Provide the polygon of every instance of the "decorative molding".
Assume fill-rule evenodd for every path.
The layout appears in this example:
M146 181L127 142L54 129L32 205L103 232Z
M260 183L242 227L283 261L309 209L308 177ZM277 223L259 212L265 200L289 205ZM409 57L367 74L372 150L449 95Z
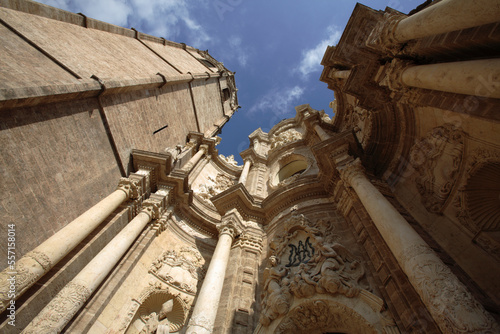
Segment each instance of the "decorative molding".
M248 248L256 251L260 254L262 252L263 248L263 241L262 237L256 236L249 233L243 232L240 236L236 241L234 247Z

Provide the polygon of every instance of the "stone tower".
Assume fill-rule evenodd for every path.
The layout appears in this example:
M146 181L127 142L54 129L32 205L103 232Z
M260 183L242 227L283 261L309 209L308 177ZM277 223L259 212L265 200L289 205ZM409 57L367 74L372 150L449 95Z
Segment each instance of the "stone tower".
M500 127L498 122L500 62L499 7L497 1L472 2L445 0L423 5L407 16L389 8L379 12L358 3L338 44L325 50L321 79L335 94L333 119L306 104L296 107L296 117L279 122L267 134L259 128L249 135L250 147L240 153L244 164L218 154L216 128L186 129L187 144L175 148L178 140L162 139L169 150L142 136L129 149L128 177L114 178L119 187L100 196L100 201L49 238L34 238L37 247L1 273L5 322L0 327L7 332L130 333L499 333L499 205ZM203 76L205 98L213 85L218 93L217 105L229 116L237 105L231 73L221 67ZM98 112L101 116L123 104L109 105L106 81L99 77ZM174 50L202 56L202 64L221 65L205 54L183 46ZM126 39L151 47L151 38L135 32ZM134 97L128 113L133 113L139 101L158 98L150 89L144 98ZM185 86L196 107L196 75ZM9 308L14 300L17 327L9 326ZM169 78L159 75L157 85L169 85ZM215 101L210 98L201 110L211 110ZM18 299L8 296L12 288L18 292ZM14 284L8 270L17 270ZM123 120L120 126L132 126Z

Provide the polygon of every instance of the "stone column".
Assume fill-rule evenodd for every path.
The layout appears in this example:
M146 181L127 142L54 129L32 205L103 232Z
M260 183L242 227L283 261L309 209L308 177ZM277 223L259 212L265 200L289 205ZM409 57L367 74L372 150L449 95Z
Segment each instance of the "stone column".
M441 91L470 95L495 98L500 98L500 59L485 59L459 62L443 63L408 67L401 73L401 82L408 86Z
M200 145L198 152L187 162L185 166L182 167L182 170L188 173L193 169L196 164L197 164L204 154L208 152L208 145Z
M496 22L500 20L500 5L497 0L477 0L473 1L467 0L443 0L415 14L401 20L396 26L393 33L394 40L400 43L413 39L434 35Z
M29 324L22 333L25 334L48 333L60 333L82 306L99 286L134 242L148 223L153 219L159 218L163 209L164 205L161 200L155 199L149 199L143 202L143 210L118 233L80 272L80 273L61 290ZM166 196L155 196L164 199Z
M0 312L4 311L12 298L8 298L9 286L8 278L15 277L16 295L16 299L20 296L36 282L85 238L125 201L129 198L137 198L141 192L141 188L137 182L126 178L122 178L116 190L77 218L68 224L40 245L17 261L15 268L7 268L0 273Z
M353 188L396 259L440 328L445 333L472 333L499 332L500 328L495 321L474 298L466 288L401 215L368 179L365 175L360 160L356 160L343 166L337 167L343 180Z
M241 184L245 185L248 175L252 162L250 159L246 159L244 163L243 171L242 172L239 179L238 183L243 183Z
M318 135L322 141L329 139L330 137L322 127L317 123L313 125L313 127L315 131Z
M192 315L187 328L186 334L205 334L212 333L215 320L222 291L226 269L228 263L230 251L234 236L242 231L231 221L227 221L222 223L217 227L219 231L219 239L204 280L196 301Z

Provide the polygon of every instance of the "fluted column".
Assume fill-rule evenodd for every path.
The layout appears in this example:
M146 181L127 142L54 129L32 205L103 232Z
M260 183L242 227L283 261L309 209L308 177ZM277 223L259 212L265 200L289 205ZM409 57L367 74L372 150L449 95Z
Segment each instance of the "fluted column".
M217 244L204 280L196 301L186 334L203 334L212 333L220 299L231 247L234 236L242 231L231 221L221 223L218 227L219 233L219 238Z
M474 298L467 289L393 206L378 190L365 175L360 160L356 159L355 161L337 168L343 180L353 188L396 259L440 328L445 333L472 333L499 332L500 328L495 321Z
M188 173L190 172L199 161L206 152L208 152L208 145L200 145L198 152L182 167L182 170Z
M496 0L477 0L473 1L467 0L443 0L415 14L401 20L396 26L393 34L396 41L400 43L410 40L477 26L500 21L500 3Z
M0 313L7 308L11 298L8 298L9 286L7 279L15 278L16 293L15 300L20 296L46 273L94 230L98 226L115 210L125 201L129 198L137 198L141 192L141 188L136 181L126 178L122 178L116 190L77 218L68 224L44 242L16 262L15 268L7 268L0 273Z
M500 59L487 59L483 60L478 60L433 64L407 67L401 74L401 82L408 86L455 93L462 94L496 98L500 98Z
M49 333L60 333L87 300L103 281L130 247L148 223L153 219L159 218L162 212L164 206L161 200L155 199L149 199L143 202L143 210L120 231L120 232L81 270L79 274L62 289L29 324L22 333L26 334ZM160 195L160 199L166 196Z
M243 183L241 184L245 185L248 175L252 162L250 159L246 159L244 163L243 170L240 176L238 183Z
M330 137L326 132L317 122L313 127L315 131L322 141L329 139Z

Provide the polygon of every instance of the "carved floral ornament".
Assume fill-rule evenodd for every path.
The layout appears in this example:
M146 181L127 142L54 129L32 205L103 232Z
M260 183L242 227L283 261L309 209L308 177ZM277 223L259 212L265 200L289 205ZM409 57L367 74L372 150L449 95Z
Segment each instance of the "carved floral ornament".
M288 313L292 304L295 299L306 299L319 294L330 295L341 295L351 298L358 296L361 290L367 287L361 281L365 274L364 269L359 261L342 245L335 241L337 237L332 233L332 224L324 220L319 220L314 223L310 222L304 215L298 215L295 211L290 218L283 223L283 230L274 237L270 244L271 252L268 265L264 272L264 283L261 298L262 309L260 322L263 326L267 327L276 319Z

